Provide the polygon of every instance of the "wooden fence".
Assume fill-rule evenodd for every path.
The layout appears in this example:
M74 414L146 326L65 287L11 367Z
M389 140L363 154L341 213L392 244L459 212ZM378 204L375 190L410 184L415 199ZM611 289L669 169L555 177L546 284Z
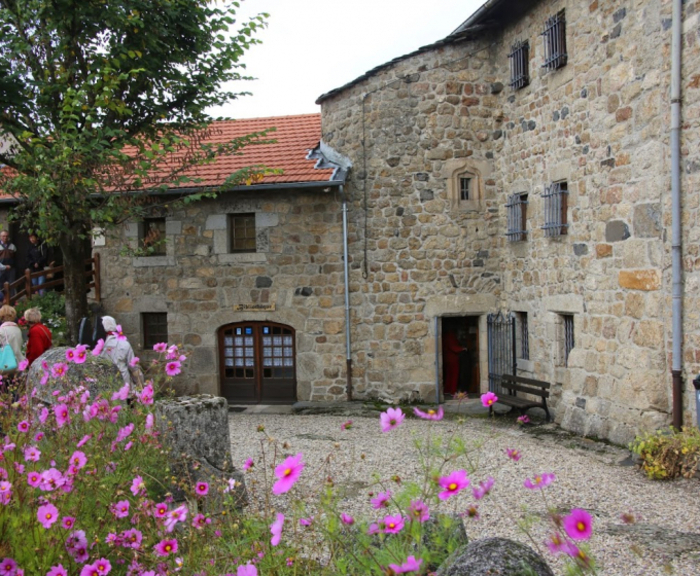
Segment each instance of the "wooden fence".
M12 283L5 282L3 287L4 303L8 303L9 294L9 304L13 306L23 298L29 298L43 290L55 290L60 291L64 290L63 266L58 266L35 272L25 270L24 274ZM94 289L94 300L99 303L101 291L100 280L100 255L96 252L93 258L85 261L85 270L86 290ZM40 285L32 285L32 280L43 276L46 280Z

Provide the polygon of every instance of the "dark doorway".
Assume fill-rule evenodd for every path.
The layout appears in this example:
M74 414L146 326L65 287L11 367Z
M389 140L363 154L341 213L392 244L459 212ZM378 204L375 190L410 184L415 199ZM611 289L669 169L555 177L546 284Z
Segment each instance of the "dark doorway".
M479 316L467 316L463 317L442 317L443 393L448 397L458 392L472 395L478 395L480 391L479 350Z
M290 326L269 322L246 322L224 326L219 331L219 354L221 395L233 404L274 403L292 403L296 401L295 332Z

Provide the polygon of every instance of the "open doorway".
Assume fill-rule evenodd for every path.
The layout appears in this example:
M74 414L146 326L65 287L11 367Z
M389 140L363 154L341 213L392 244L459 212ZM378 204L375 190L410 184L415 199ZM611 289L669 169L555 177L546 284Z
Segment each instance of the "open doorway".
M443 393L447 399L460 391L470 395L478 395L480 390L479 355L479 316L466 316L464 317L442 317Z

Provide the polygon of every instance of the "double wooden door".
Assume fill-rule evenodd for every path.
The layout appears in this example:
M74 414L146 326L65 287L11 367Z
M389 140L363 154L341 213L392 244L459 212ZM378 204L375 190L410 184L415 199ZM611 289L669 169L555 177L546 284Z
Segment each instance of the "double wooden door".
M295 333L291 327L271 322L245 322L224 326L219 331L219 355L221 394L231 403L291 403L296 401L296 376Z

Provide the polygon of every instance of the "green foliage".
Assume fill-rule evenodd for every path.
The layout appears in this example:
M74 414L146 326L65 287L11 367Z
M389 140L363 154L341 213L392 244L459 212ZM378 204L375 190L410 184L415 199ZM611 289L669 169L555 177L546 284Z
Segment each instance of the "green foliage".
M62 346L67 344L66 335L65 299L63 294L55 291L47 291L42 295L36 294L32 296L31 300L25 299L19 301L15 307L18 318L22 318L24 313L27 309L36 307L41 311L42 317L42 322L51 330L53 346Z
M681 476L689 478L695 474L700 460L700 429L693 427L685 427L680 431L671 427L651 433L646 433L636 437L630 445L630 449L641 458L641 468L649 478L657 480L669 480Z

